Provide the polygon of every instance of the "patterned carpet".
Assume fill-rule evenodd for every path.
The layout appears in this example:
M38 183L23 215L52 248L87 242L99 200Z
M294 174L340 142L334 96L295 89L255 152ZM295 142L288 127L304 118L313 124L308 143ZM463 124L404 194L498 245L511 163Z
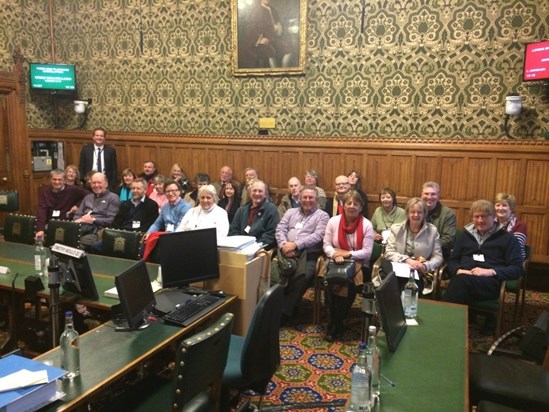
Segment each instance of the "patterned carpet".
M357 299L348 320L343 342L334 343L327 342L323 338L325 323L317 326L312 324L312 292L308 292L294 323L282 328L280 333L281 349L281 366L268 386L268 392L261 405L261 411L299 410L316 411L344 411L343 406L348 398L350 389L350 371L357 355L361 329L359 304ZM549 293L527 292L526 303L522 324L532 324L543 310L547 310L549 306ZM494 341L492 336L482 336L483 316L478 316L475 323L471 324L469 330L469 351L486 352ZM516 325L512 325L514 295L507 295L503 331L511 330ZM245 394L244 398L257 405L260 396L251 392ZM326 319L326 315L323 311L321 319Z

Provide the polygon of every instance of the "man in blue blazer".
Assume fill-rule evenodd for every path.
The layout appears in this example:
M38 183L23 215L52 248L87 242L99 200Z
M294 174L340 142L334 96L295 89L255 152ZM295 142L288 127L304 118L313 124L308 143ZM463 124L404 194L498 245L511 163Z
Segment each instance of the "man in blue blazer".
M90 170L95 170L104 174L107 178L109 185L109 187L112 191L116 186L118 176L116 151L113 147L105 145L106 131L100 127L93 130L93 144L87 144L82 147L80 154L79 170L82 181L86 186L86 175Z

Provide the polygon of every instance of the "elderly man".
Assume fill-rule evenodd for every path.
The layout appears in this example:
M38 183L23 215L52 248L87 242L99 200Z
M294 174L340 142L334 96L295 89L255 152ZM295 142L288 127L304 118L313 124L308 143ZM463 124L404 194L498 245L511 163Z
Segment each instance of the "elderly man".
M214 189L215 187L217 194L218 192L219 199L221 199L225 198L225 184L231 180L232 180L233 172L231 168L226 165L220 168L219 180L217 182L213 183Z
M500 224L495 221L496 215L495 208L492 203L486 200L478 200L472 204L471 209L472 222L464 227L464 231L457 238L448 263L448 269L452 278L443 299L449 302L467 304L474 300L497 299L499 295L500 285L503 280L511 280L519 278L523 271L523 265L519 243L513 235L505 230Z
M256 170L257 169L249 168L249 167L244 169L244 173L245 179L244 183L242 184L241 197L241 203L239 204L243 205L248 201L250 200L250 195L247 190L247 186L252 182L258 180L259 180L258 174ZM268 188L267 191L268 193Z
M322 244L329 218L328 214L318 208L318 192L314 186L304 186L300 193L300 207L287 210L276 229L276 240L281 253L287 257L295 257L306 252L306 260L304 268L299 265L295 274L289 277L288 283L285 289L285 297L282 310L283 321L290 319L294 314L295 310L303 295L312 284L316 270L316 260L322 253Z
M423 184L421 196L422 200L425 201L428 207L428 211L427 222L432 223L437 229L439 233L443 255L445 261L449 256L454 244L456 233L456 216L452 209L443 205L439 202L440 196L440 186L434 182L427 182Z
M265 182L258 180L251 185L251 201L240 207L236 212L230 227L228 235L247 235L256 237L257 242L261 242L266 250L276 246L275 232L279 219L277 208L274 204L266 201L267 192Z
M158 204L153 200L145 196L147 184L142 178L138 178L131 183L131 188L132 198L122 203L118 212L111 226L114 228L140 232L146 232L157 218L159 214L158 209Z
M329 217L337 216L343 213L343 198L349 191L351 187L348 176L342 175L336 177L335 182L335 194L334 198L329 198L326 203L326 206L324 210L328 213ZM363 208L362 215L367 218L367 208Z
M50 185L41 189L39 195L39 201L37 215L36 238L43 238L45 229L48 221L53 218L56 219L70 219L71 215L78 209L78 205L89 192L80 186L74 185L65 185L66 175L64 171L60 169L55 169L50 172Z
M105 174L112 190L115 186L118 178L116 150L112 147L105 145L105 141L107 136L105 129L101 128L96 128L93 132L93 144L87 144L83 146L80 153L79 168L80 175L84 184L86 184L85 178L88 172L94 170Z
M97 241L98 237L97 233L99 229L109 226L118 212L120 205L120 201L118 196L108 190L108 183L107 179L103 173L97 172L91 176L91 183L92 193L87 195L82 201L74 217L74 221L82 224L81 237L80 241L81 247L86 248L92 245Z
M288 181L288 189L289 193L282 198L278 210L280 218L282 218L286 211L291 208L300 207L300 193L303 186L300 181L297 177L291 177Z

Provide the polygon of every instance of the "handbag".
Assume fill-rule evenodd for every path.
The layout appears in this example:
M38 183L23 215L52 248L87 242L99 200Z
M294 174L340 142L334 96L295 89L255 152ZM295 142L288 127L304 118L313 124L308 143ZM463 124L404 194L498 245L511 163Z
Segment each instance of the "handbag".
M356 261L352 259L344 259L344 261L339 264L332 260L329 261L325 276L325 282L333 284L338 284L345 285L354 283L354 279L357 272L356 267Z

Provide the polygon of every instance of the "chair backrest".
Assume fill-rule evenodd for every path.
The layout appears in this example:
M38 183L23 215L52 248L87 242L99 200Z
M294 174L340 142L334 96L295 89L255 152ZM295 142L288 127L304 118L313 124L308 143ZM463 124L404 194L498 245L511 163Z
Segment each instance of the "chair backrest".
M71 221L57 220L51 219L48 223L46 234L45 243L48 247L53 245L56 243L61 243L67 246L78 248L81 235L81 224Z
M9 242L28 244L32 245L35 241L36 225L36 217L32 216L13 214L11 214L6 217L4 229L4 239Z
M19 210L19 196L18 191L0 191L0 212L15 212Z
M174 410L179 410L185 407L189 402L202 403L201 407L191 410L219 410L214 407L220 397L221 380L226 365L234 317L233 313L226 313L213 325L203 331L183 340L178 348L175 376L173 387L173 401L172 406Z
M241 360L241 370L243 375L250 383L249 388L264 395L267 385L280 364L279 332L280 328L281 311L284 295L284 288L281 284L276 284L269 289L263 296L256 306L245 340Z
M137 232L126 230L121 230L109 228L105 228L103 232L102 243L102 254L108 256L117 257L134 260L140 260L140 249L141 239L143 235L141 232Z

